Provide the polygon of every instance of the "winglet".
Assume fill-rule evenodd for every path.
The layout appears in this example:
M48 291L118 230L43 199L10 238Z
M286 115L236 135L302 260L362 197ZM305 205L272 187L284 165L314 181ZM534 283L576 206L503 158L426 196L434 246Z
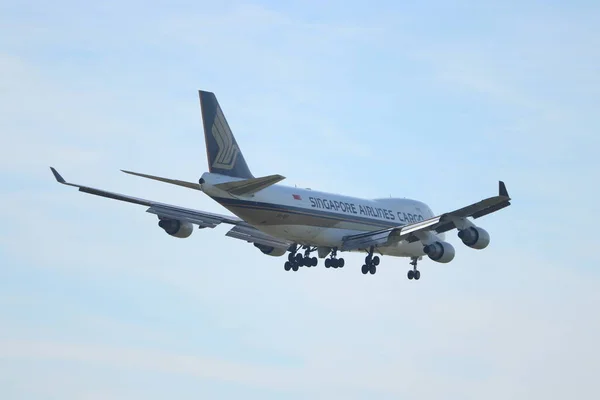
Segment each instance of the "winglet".
M66 183L65 179L61 176L55 168L51 167L50 168L57 182L62 183L60 184L64 184Z
M508 193L504 182L503 181L499 181L499 196L508 197L510 197Z

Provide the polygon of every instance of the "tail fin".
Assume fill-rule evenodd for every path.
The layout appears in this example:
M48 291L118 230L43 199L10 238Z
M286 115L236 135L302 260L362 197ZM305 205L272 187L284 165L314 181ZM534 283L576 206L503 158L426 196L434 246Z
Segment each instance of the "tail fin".
M213 93L200 90L199 95L202 115L209 168L210 172L234 177L245 178L245 179L254 178L250 171L220 107L216 97Z

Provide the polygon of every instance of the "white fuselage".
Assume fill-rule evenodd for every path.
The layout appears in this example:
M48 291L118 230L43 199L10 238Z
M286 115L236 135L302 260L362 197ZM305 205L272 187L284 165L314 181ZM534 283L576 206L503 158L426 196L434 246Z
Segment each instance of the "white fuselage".
M202 191L236 215L254 227L272 236L304 244L334 248L340 247L345 236L418 222L434 216L430 208L425 204L416 200L395 198L375 199L370 200L311 190L279 185L270 186L250 196L235 196L213 185L241 179L206 172L203 176ZM418 242L412 243L402 241L391 246L382 247L377 250L380 254L405 257L416 257L423 256L422 244Z

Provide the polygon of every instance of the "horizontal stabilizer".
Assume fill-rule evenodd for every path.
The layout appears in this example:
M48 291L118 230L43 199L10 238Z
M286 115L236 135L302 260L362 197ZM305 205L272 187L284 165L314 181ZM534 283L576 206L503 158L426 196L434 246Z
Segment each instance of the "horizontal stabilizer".
M123 172L132 175L143 177L149 179L155 180L175 185L189 188L197 190L201 190L199 183L190 182L173 179L166 178L145 174L133 172L132 171L120 170Z
M253 194L285 179L285 177L276 174L267 176L223 183L214 186L220 189L226 191L232 195L239 196L248 196Z

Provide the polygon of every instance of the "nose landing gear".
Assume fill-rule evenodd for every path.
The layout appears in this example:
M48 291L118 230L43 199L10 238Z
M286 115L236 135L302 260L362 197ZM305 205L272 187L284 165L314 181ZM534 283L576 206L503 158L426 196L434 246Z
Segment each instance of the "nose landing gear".
M417 264L418 258L416 257L412 257L411 259L411 263L410 263L413 267L413 269L409 270L407 274L407 278L410 280L414 279L419 281L420 277L420 271L417 270Z

